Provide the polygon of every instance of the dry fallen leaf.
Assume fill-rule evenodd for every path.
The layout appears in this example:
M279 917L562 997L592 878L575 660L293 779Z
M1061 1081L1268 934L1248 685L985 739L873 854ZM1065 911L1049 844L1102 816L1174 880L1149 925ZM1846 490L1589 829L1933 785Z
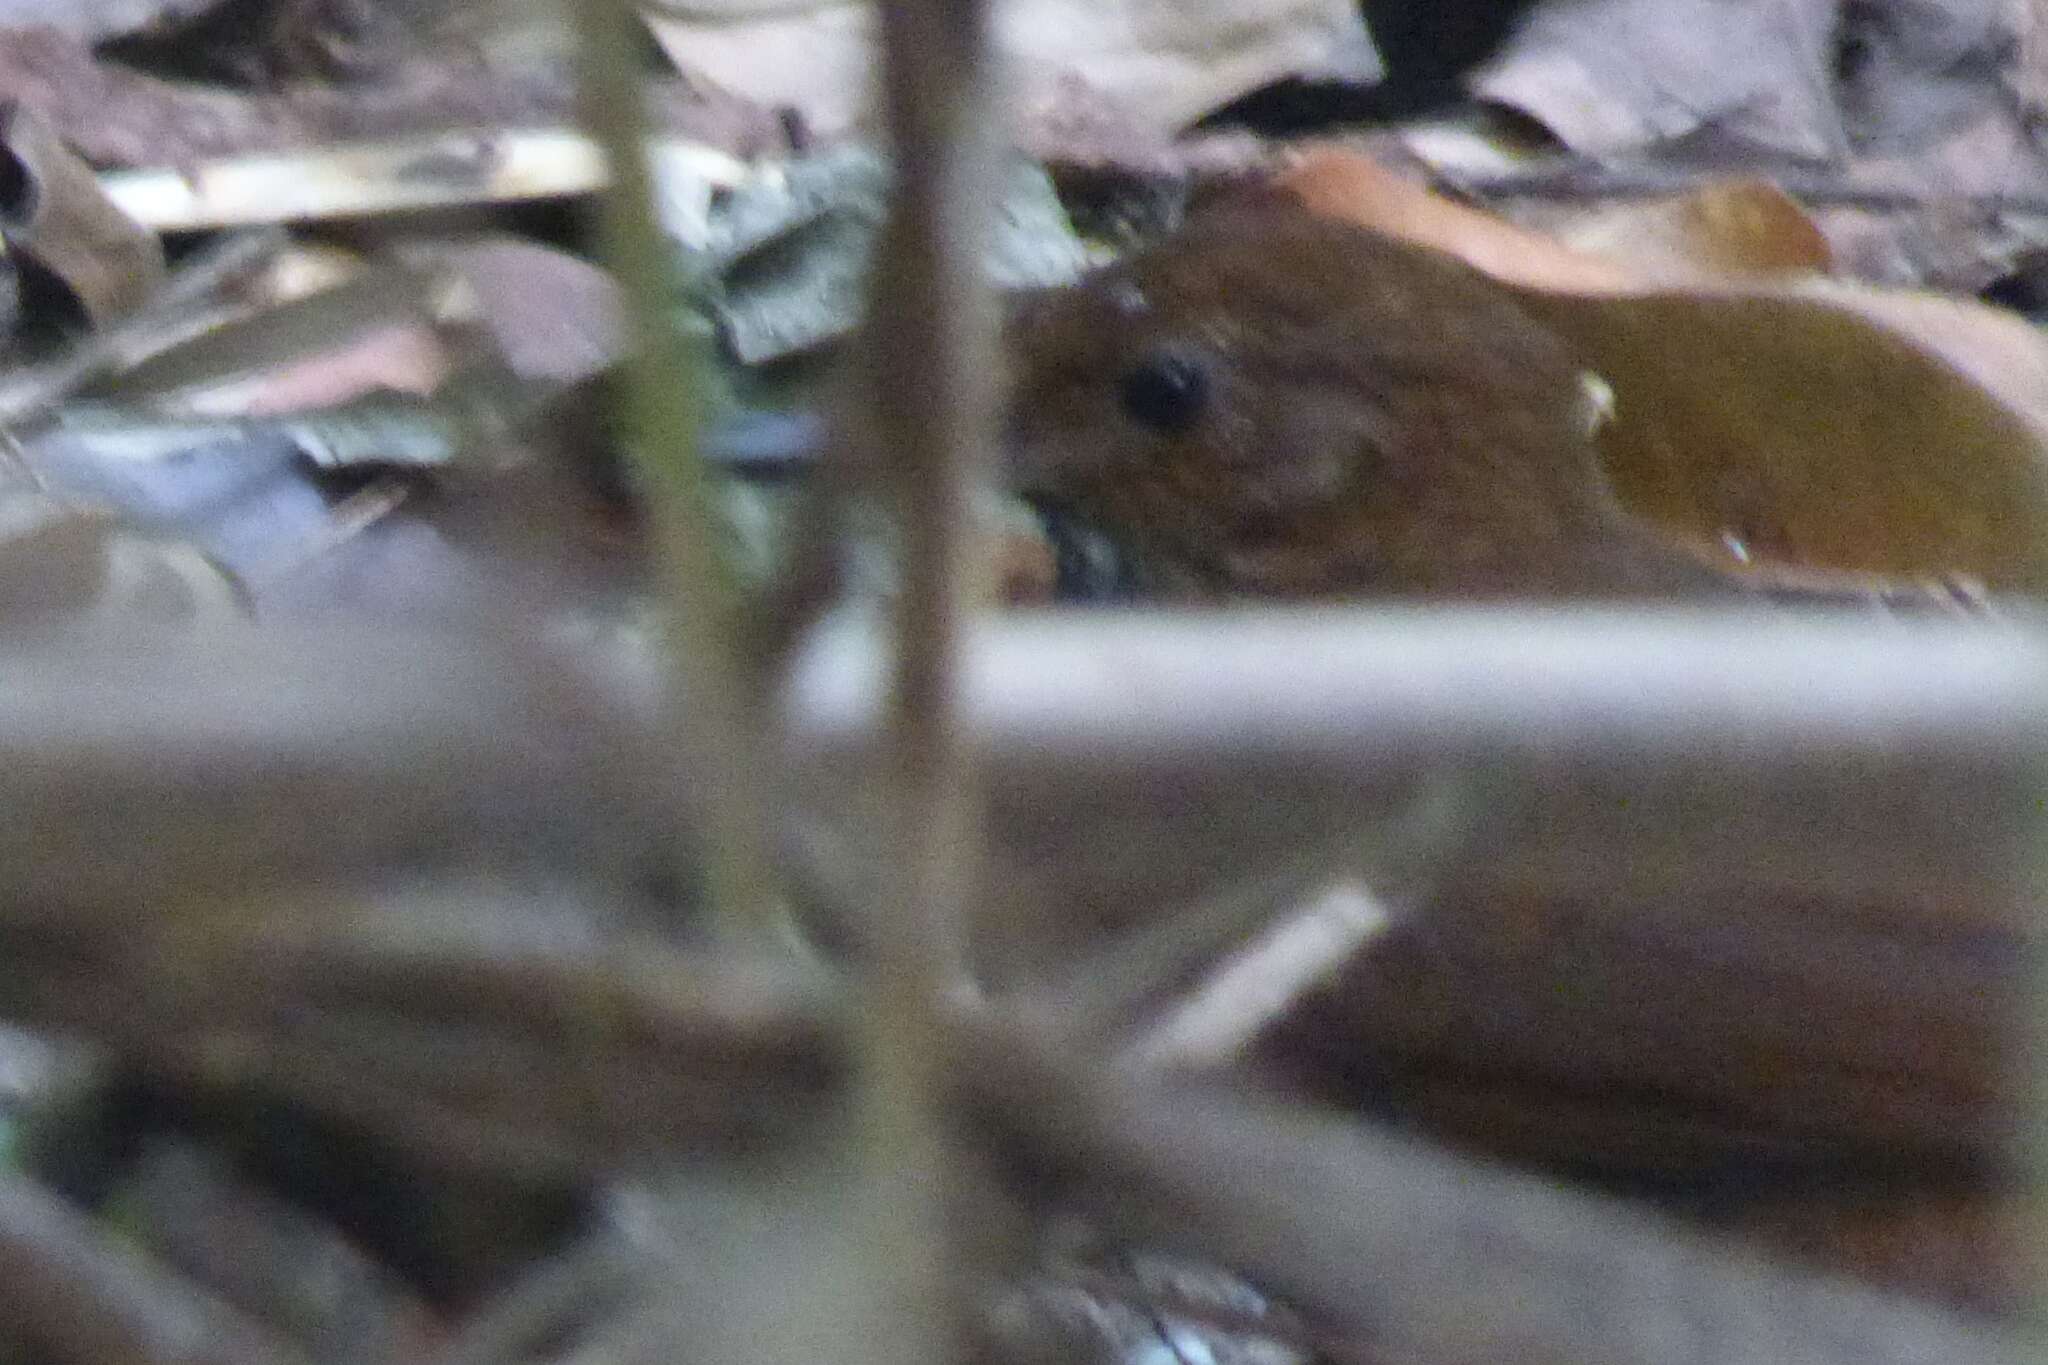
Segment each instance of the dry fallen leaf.
M90 168L68 147L38 112L18 105L0 105L0 163L5 166L7 189L0 193L0 226L10 250L36 261L64 284L89 320L99 325L137 309L163 280L166 270L163 249L156 236L130 217L109 197Z
M1497 279L1537 288L1579 292L1631 292L1663 285L1726 285L1733 277L1826 272L1831 261L1827 240L1795 200L1768 183L1746 180L1711 182L1689 194L1600 206L1570 212L1549 233L1516 224L1490 212L1447 199L1371 160L1347 151L1323 149L1309 152L1275 180L1275 186L1316 211L1351 220L1455 254Z
M337 403L378 390L432 393L454 364L432 309L439 282L427 274L391 267L367 269L329 289L232 321L156 355L98 387L97 396L145 404L160 415L247 417Z
M996 42L1017 81L1013 96L1022 108L1074 81L1109 98L1148 131L1168 132L1252 89L1287 75L1325 74L1367 79L1378 71L1357 7L1348 0L1008 0L994 9ZM815 131L840 132L861 120L873 71L871 6L840 0L768 5L749 0L663 0L647 6L649 26L678 68L761 103L798 109Z
M1641 282L1630 270L1486 212L1438 196L1369 159L1345 152L1323 151L1311 153L1274 181L1276 187L1315 212L1345 219L1448 252L1495 277L1536 287L1597 292L1621 291Z
M608 275L598 267L573 254L506 234L446 244L418 243L413 252L419 262L450 274L468 293L478 319L515 374L528 381L569 384L592 378L616 361L621 349L618 290Z
M53 28L0 31L0 96L37 110L86 161L103 168L177 167L195 170L202 185L189 193L202 206L220 195L199 164L222 159L318 152L319 147L376 140L434 139L443 134L495 129L513 144L506 161L529 163L529 133L552 138L575 124L575 81L560 66L498 68L422 61L409 68L411 76L394 84L352 87L308 82L273 91L244 92L221 86L163 79L99 56L85 43ZM771 112L700 85L663 81L649 83L649 118L657 130L743 156L785 153L790 144ZM434 159L407 159L431 191L460 167L458 157L437 168ZM309 189L282 173L271 178L271 191L301 200ZM311 187L316 205L336 195L333 173L323 170ZM501 183L517 166L487 175L488 168L471 167L469 175Z
M96 41L127 34L222 7L225 0L5 0L0 5L0 26L13 27L49 26L78 37Z
M1702 272L1729 278L1758 275L1823 275L1831 271L1832 254L1827 237L1794 199L1766 181L1731 180L1707 183L1691 193L1662 198L1575 207L1552 222L1552 231L1569 246L1623 263L1639 272L1675 279Z
M1849 137L1858 145L1925 143L1948 128L1998 110L2010 101L2002 73L2014 55L2017 13L2003 0L1944 0L1934 2L1844 5L1835 37L1837 93Z
M2014 33L2015 57L2013 63L2002 75L2023 118L2034 123L2048 106L2048 11L2036 0L2006 0L2006 18Z
M371 217L408 212L588 195L606 183L602 153L588 136L564 126L542 128L447 132L390 142L339 142L301 153L255 154L169 168L109 172L101 181L116 205L139 221L165 232L322 219ZM744 163L716 149L690 140L662 138L650 150L672 220L672 226L687 231L716 189L729 188L748 177Z
M1495 59L1473 76L1470 85L1480 97L1520 110L1544 125L1574 151L1599 156L1712 131L1749 145L1809 158L1839 155L1848 146L1831 85L1832 37L1839 7L1828 0L1728 0L1704 7L1686 0L1583 0L1535 6Z

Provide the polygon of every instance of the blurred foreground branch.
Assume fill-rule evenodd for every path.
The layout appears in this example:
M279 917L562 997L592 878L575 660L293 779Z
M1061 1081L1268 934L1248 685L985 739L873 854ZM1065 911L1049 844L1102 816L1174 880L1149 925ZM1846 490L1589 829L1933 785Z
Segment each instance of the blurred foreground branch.
M629 350L621 366L622 415L629 451L644 479L660 571L670 672L667 739L675 764L689 767L692 781L675 800L677 861L694 857L715 919L736 939L754 940L769 932L785 906L771 850L770 795L775 785L763 768L765 749L740 658L740 597L697 441L708 403L703 364L671 323L670 302L677 294L671 244L657 220L657 189L647 147L648 119L638 57L639 17L626 0L586 0L566 6L579 28L584 66L581 91L591 131L604 148L611 179L601 217L606 259L620 280Z
M958 706L962 627L986 598L984 556L969 515L994 432L994 298L981 266L994 209L996 116L987 85L989 5L982 0L893 0L876 8L883 67L882 95L896 172L888 218L872 263L861 398L876 467L888 479L902 548L903 580L895 606L893 660L877 775L885 785L882 847L892 868L858 916L871 952L862 1033L860 1215L869 1246L864 1287L873 1360L940 1365L969 1351L973 1294L986 1273L990 1221L973 1206L967 1161L942 1119L945 1001L966 985L968 911L980 873L981 802Z
M109 1045L155 1073L203 1085L253 1088L376 1133L436 1165L578 1179L664 1160L687 1150L736 1150L812 1131L847 1072L843 1014L813 978L777 962L681 954L653 939L624 933L593 942L585 925L523 935L451 913L448 895L385 896L377 905L325 902L251 911L246 925L169 923L150 933L57 921L0 932L0 1014ZM499 887L490 899L509 913L518 897Z
M115 1241L86 1215L24 1177L0 1175L0 1281L6 1284L8 1326L28 1331L53 1360L69 1365L101 1365L115 1361L138 1365L297 1365L306 1357L292 1345L134 1249Z
M0 908L0 1013L100 1040L157 1069L281 1093L434 1157L569 1174L802 1135L842 1108L850 1044L840 1001L800 974L683 954L625 930L603 907L638 845L663 839L658 787L632 777L645 711L587 669L472 640L317 637L280 630L115 649L80 646L0 649L0 791L15 892ZM1716 912L1709 891L1746 893L1748 922L1811 934L1827 969L1802 971L1773 1009L1731 993L1728 1021L1692 1014L1684 1036L1708 1047L1592 1048L1625 1085L1675 1060L1747 1085L1714 1049L1768 1033L1798 1066L1764 1087L1759 1123L1913 1123L1994 1158L2016 1128L2014 1087L1997 1079L2020 1001L1979 986L1948 1005L1898 975L1897 962L2020 956L2036 939L2028 893L2048 712L2042 639L2029 628L1729 619L1334 612L1252 619L1001 620L974 628L961 651L962 730L998 803L995 882L1080 791L1117 817L1087 834L1170 864L1198 840L1222 837L1189 796L1206 790L1280 811L1238 855L1302 851L1307 830L1382 828L1431 774L1479 770L1514 800L1476 810L1448 849L1481 848L1478 889L1581 893L1601 932L1672 936ZM1535 1342L1560 1360L1641 1359L1647 1332L1693 1333L1697 1359L1880 1359L2016 1359L1976 1327L1765 1270L1580 1198L1364 1134L1305 1136L1287 1116L1147 1089L1103 1089L951 1036L961 1021L933 1015L931 1073L1036 1169L1118 1178L1152 1225L1200 1240L1348 1334L1383 1331L1412 1346ZM821 637L789 695L792 743L861 769L884 717L889 658L878 634ZM580 932L523 933L385 897L395 868L544 867L588 894ZM1489 956L1498 921L1475 915L1436 923L1508 992L1532 960ZM1496 1290L1467 1320L1444 1290L1472 1261ZM1863 1083L1881 1107L1801 1100L1830 1077ZM1548 1036L1525 1022L1494 1049L1564 1046L1585 1024ZM1897 952L1825 953L1852 932L1892 934ZM1145 998L1142 959L1116 970L1116 1000ZM1399 1032L1404 997L1387 994L1365 1022ZM314 903L293 886L307 876L334 889Z
M1513 1361L1528 1365L1750 1365L1765 1361L1823 1365L1882 1365L1940 1361L1950 1365L2017 1365L2032 1354L1998 1327L1736 1253L1644 1213L1526 1175L1488 1169L1350 1123L1200 1088L1098 1078L1009 1032L989 1030L967 1043L957 1075L963 1101L1036 1181L1052 1181L1130 1235L1223 1261L1283 1298L1328 1334L1322 1348L1338 1361Z

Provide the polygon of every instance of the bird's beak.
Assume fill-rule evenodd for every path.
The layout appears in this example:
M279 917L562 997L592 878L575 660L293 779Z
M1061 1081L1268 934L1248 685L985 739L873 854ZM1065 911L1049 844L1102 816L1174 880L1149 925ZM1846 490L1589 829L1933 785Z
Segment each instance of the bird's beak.
M753 483L783 483L804 479L823 460L829 441L829 425L820 413L743 410L717 420L702 434L703 459L715 469ZM1129 566L1110 539L1055 504L1027 497L1042 525L1044 539L1054 561L1058 600L1098 602L1127 598L1134 590Z
M704 460L716 471L752 482L789 482L805 477L824 457L832 439L831 426L823 414L811 410L783 411L744 409L717 418L702 433L700 448ZM999 439L992 473L1004 486L1026 492L1034 488L1030 467L1015 454L1019 443L1006 435Z

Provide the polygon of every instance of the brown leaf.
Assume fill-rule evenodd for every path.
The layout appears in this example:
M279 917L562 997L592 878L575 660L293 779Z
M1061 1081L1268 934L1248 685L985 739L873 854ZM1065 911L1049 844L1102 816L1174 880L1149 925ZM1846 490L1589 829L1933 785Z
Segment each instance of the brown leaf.
M1499 279L1536 288L1580 292L1624 292L1671 284L1724 284L1732 277L1827 271L1832 257L1825 236L1792 198L1766 182L1743 180L1710 182L1692 193L1574 211L1555 225L1554 235L1516 224L1490 212L1449 200L1371 160L1346 151L1326 149L1311 152L1273 180L1276 187L1313 209L1448 251Z
M594 377L617 359L621 347L618 290L606 272L577 256L508 235L498 235L424 253L439 264L472 293L480 320L516 374L526 379L570 383Z
M1013 67L1019 104L1030 106L1078 81L1118 106L1144 129L1166 133L1263 84L1290 74L1370 76L1376 68L1357 7L1344 0L1038 0L998 15L995 40ZM732 0L663 0L649 7L648 24L678 69L765 104L794 107L818 132L841 132L860 121L873 72L871 7L831 0L769 7Z
M132 401L147 401L159 411L193 415L260 415L334 404L378 390L431 393L453 366L447 345L431 309L437 282L427 273L388 267L365 270L338 285L230 322L151 357L103 386L105 394Z
M1454 254L1491 276L1536 287L1596 292L1623 291L1638 282L1626 269L1487 212L1448 200L1362 156L1329 150L1311 153L1272 183L1317 213L1342 218Z
M43 117L26 107L0 106L0 162L4 162L7 186L0 194L0 223L10 248L39 263L63 282L89 320L99 324L137 309L162 281L166 270L163 250L156 237L124 213L107 195L89 167L64 145Z
M1700 273L1722 276L1825 274L1832 269L1832 253L1826 236L1794 199L1766 181L1731 180L1707 183L1691 193L1672 197L1603 204L1575 211L1553 225L1560 239L1571 246L1617 262L1649 276L1676 280Z
M566 127L576 122L575 85L569 70L548 67L511 71L417 63L385 87L359 88L307 85L276 94L250 94L161 80L97 58L87 45L51 28L0 29L0 96L39 111L86 160L100 167L179 166L208 159L366 139L392 138L458 129ZM769 111L717 92L665 81L651 90L650 117L656 127L743 155L787 149L784 134Z

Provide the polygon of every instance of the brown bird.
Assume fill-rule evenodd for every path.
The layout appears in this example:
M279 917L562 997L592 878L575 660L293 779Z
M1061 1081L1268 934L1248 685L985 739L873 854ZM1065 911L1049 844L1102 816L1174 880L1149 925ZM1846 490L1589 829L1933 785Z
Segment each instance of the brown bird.
M1947 612L1984 610L1980 587L1964 580L1899 581L1813 569L1736 570L1629 513L1608 483L1597 446L1598 388L1569 345L1491 278L1447 255L1273 199L1203 217L1177 235L1067 286L1017 298L1004 338L1012 371L1004 440L1010 485L1041 509L1058 563L1056 591L1041 542L1013 545L1020 599L1132 597L1151 600L1424 598L1709 598ZM824 427L754 414L713 434L707 453L742 478L771 479L802 472L815 462Z
M1144 598L1510 597L1645 597L1743 594L1755 588L1627 513L1605 479L1594 438L1597 403L1573 351L1494 281L1449 256L1299 210L1264 206L1196 223L1172 240L1098 271L1077 285L1026 297L1012 316L1007 339L1014 370L1006 433L1012 479L1026 496L1098 530L1116 547L1128 588Z

